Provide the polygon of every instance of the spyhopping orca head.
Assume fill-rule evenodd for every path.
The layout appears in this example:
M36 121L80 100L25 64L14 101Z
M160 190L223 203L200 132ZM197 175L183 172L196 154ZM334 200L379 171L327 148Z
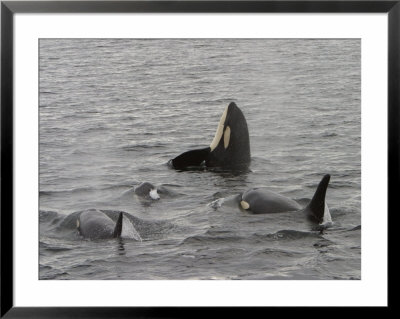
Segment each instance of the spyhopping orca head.
M248 129L246 120L242 112L233 101L225 109L222 115L214 137L209 147L205 148L188 151L178 156L170 161L171 165L176 169L182 169L204 165L207 167L212 167L226 169L240 169L247 168L250 163L250 146Z

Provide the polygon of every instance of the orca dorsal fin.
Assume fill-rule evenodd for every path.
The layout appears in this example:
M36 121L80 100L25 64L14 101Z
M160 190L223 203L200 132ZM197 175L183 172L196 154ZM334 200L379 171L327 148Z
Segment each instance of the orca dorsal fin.
M113 234L113 238L120 238L121 236L122 230L123 214L124 213L120 212L118 219L115 226Z
M308 205L305 209L311 219L319 224L323 222L324 215L325 209L325 201L326 191L330 180L330 176L331 175L327 174L321 180L313 197Z

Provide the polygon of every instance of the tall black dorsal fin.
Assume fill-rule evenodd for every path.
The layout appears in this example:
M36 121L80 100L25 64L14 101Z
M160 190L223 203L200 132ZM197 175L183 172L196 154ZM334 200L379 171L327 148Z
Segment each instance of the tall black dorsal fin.
M306 210L309 215L310 218L318 223L322 223L323 222L325 207L325 201L326 191L330 180L330 176L331 175L327 174L321 180L313 197L308 205L305 210Z
M113 238L117 238L121 237L122 230L123 214L124 213L120 212L118 219L116 223L116 225L114 229Z

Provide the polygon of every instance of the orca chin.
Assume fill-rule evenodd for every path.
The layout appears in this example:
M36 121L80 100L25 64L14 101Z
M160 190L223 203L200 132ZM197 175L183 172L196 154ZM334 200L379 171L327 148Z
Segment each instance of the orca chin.
M215 134L214 138L209 147L187 151L176 157L169 162L172 167L179 170L206 167L228 170L244 170L248 169L250 162L250 145L248 128L246 120L242 112L233 101L225 109L222 115Z
M322 225L331 223L331 217L325 200L327 188L330 180L330 175L326 174L320 182L311 200L307 206L303 207L295 201L286 197L261 188L250 189L242 194L240 201L240 205L242 209L249 211L255 214L267 214L289 212L299 212L303 213L307 216L308 220L316 224Z

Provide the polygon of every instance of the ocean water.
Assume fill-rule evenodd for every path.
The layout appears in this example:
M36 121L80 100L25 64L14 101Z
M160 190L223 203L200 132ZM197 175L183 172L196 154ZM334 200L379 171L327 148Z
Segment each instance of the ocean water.
M289 280L361 279L361 104L360 100L361 42L357 39L40 39L40 70L39 121L40 189L39 279L222 279ZM189 149L208 146L212 140L223 110L233 100L244 113L249 129L251 153L250 170L245 172L217 172L208 170L178 171L166 165L170 159ZM326 198L334 225L321 232L312 227L300 215L293 213L257 215L242 211L230 198L252 187L263 187L297 200L311 198L322 176L332 174ZM113 219L119 210L127 213L129 226L122 239L90 240L81 238L76 228L77 213L89 209L103 210ZM142 199L133 194L133 188L145 180L159 187L160 200Z

